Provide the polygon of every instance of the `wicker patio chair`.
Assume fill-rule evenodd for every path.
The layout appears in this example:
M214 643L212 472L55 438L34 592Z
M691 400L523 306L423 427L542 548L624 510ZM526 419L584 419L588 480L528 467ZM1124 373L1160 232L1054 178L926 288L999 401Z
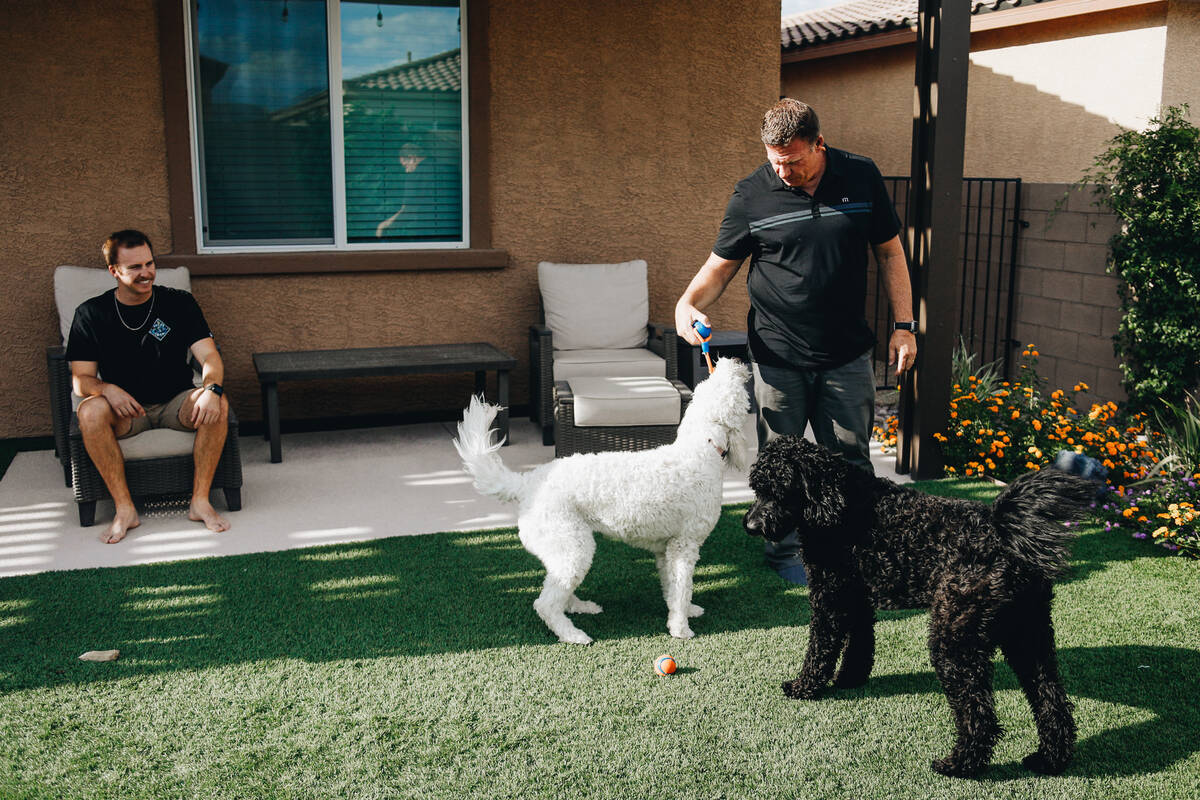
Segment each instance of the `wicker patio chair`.
M654 376L675 380L678 376L678 350L673 327L650 323L646 261L638 260L616 264L560 264L542 261L538 266L538 278L545 323L529 327L531 384L530 419L541 428L545 445L554 444L554 390L555 382L583 376Z
M96 501L110 497L107 488L84 448L74 411L69 364L65 356L65 346L49 347L46 352L51 401L52 428L56 454L62 463L66 485L72 487L78 508L80 524L85 527L94 524ZM125 460L126 480L134 498L191 495L194 470L192 451L193 434L159 428L120 441ZM112 277L106 270L61 266L55 271L55 293L60 321L60 332L65 343L76 306L81 302L112 287ZM236 417L231 408L226 442L213 480L213 489L222 489L229 511L241 509L242 470ZM158 270L155 283L190 291L190 276L186 268Z

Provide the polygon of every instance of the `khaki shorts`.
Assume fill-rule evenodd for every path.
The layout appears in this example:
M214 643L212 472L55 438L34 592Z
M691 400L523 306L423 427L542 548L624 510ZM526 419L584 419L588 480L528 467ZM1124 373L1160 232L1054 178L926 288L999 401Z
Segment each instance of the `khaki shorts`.
M194 429L183 424L179 419L179 414L185 402L195 389L191 388L181 392L166 402L158 404L144 406L145 415L132 418L132 424L129 432L116 438L121 439L129 438L150 429L165 428L193 433Z

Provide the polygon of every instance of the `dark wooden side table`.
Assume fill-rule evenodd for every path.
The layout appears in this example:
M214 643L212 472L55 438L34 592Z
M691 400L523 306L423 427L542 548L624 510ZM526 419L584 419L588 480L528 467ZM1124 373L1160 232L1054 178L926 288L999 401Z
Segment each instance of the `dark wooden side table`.
M494 370L497 374L497 404L503 408L497 420L501 436L507 437L509 424L509 372L516 364L516 359L486 342L460 344L426 345L257 353L253 354L253 362L260 382L266 435L270 442L271 463L281 463L280 420L277 384L284 381L437 373L475 372L475 393L483 394L486 387L486 373Z

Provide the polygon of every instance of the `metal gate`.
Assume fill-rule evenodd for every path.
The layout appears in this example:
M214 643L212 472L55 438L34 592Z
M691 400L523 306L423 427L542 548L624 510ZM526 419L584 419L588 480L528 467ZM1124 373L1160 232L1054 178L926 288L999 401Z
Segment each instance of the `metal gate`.
M1012 338L1014 318L1016 259L1020 228L1026 225L1020 219L1020 198L1021 180L1017 178L964 178L961 227L962 281L958 313L958 330L968 351L977 355L981 364L999 360L1005 377L1011 376L1011 363L1017 342ZM867 318L876 334L874 364L877 386L894 388L896 384L894 369L888 370L888 342L894 319L872 254L868 279ZM910 181L908 177L885 176L884 180L904 229L909 224L908 205ZM902 232L906 255L909 246Z

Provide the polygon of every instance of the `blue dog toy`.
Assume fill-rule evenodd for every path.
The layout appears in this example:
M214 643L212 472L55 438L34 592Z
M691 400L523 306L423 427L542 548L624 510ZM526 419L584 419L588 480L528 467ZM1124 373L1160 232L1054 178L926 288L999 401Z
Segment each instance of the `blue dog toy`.
M710 356L710 343L712 336L712 329L699 320L694 320L693 325L698 335L701 337L701 347L710 375L714 370L714 366Z

